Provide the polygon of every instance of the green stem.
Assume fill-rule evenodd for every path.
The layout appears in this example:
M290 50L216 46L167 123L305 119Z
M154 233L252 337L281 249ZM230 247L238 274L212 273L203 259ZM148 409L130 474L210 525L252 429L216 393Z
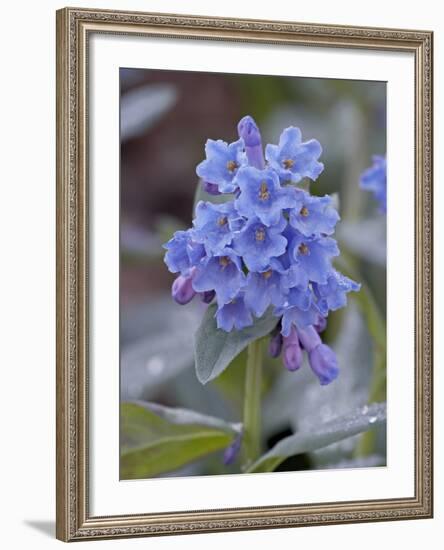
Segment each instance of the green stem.
M244 426L244 454L243 465L245 469L260 456L261 450L261 396L262 374L262 357L261 340L257 339L249 344L246 371L244 397L244 416L243 420Z

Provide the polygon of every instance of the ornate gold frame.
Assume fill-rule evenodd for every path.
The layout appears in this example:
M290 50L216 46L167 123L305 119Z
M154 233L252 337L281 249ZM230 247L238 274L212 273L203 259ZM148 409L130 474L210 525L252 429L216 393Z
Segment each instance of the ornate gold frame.
M103 538L193 533L373 521L425 518L432 515L432 213L432 32L233 19L65 8L57 12L57 481L57 538L67 541ZM94 32L176 37L199 39L292 44L412 52L415 59L415 161L415 346L415 496L411 498L255 508L193 511L105 517L91 517L88 508L88 409L87 400L88 378L88 283L87 260L88 247L87 102L87 38Z

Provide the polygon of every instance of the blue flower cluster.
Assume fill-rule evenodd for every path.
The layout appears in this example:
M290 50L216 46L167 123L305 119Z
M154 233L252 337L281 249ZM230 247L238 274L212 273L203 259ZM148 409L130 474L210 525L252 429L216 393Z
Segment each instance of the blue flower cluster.
M380 212L386 213L387 209L387 180L386 175L387 165L385 156L373 155L373 165L365 170L362 174L360 180L360 185L361 189L372 192L379 205Z
M302 142L301 131L293 126L282 131L278 145L266 145L264 156L260 131L251 116L245 116L238 124L239 139L231 144L210 140L206 143L206 159L197 166L197 173L206 191L212 195L226 194L227 202L217 204L201 201L197 204L192 229L177 232L166 245L165 261L170 271L179 275L172 287L173 298L180 304L186 304L198 293L207 304L215 299L217 303L216 319L218 328L228 332L253 325L253 316L260 317L271 307L274 315L280 318L276 331L271 336L269 351L272 356L282 355L287 370L295 371L302 365L302 350L306 351L312 368L322 384L330 383L338 374L336 357L331 349L322 343L319 334L325 327L328 312L345 306L347 292L359 290L360 285L336 271L331 260L340 253L337 244L332 237L339 217L329 196L316 197L296 185L305 177L315 181L324 168L318 160L323 150L317 140Z

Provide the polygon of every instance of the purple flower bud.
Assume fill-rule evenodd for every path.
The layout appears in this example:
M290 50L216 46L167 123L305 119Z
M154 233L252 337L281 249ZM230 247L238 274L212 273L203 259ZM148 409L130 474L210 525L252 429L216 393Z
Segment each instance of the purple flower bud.
M219 190L218 185L207 181L203 181L203 188L205 192L211 195L219 195L221 194Z
M258 127L252 116L246 115L239 121L238 126L238 131L239 137L243 139L246 147L250 147L258 145L261 145L261 135Z
M319 315L318 320L313 326L318 333L322 333L325 330L327 325L327 320L325 316Z
M295 371L299 369L302 363L302 350L299 342L297 330L293 326L288 337L283 337L283 363L287 370L291 371Z
M238 133L240 138L242 138L245 144L245 151L250 165L260 169L265 168L265 162L262 147L261 135L257 124L251 116L247 115L242 118L238 124Z
M305 350L309 353L318 346L322 343L321 338L316 330L313 325L309 325L305 327L298 329L299 333L299 339L302 346Z
M282 348L283 343L283 339L282 335L278 332L278 333L271 337L270 340L268 350L269 354L272 358L276 358L280 355Z
M180 305L184 305L188 303L192 300L196 293L193 288L192 283L192 276L186 277L181 275L173 282L172 289L172 296L175 301Z
M223 463L226 465L233 463L237 456L240 450L242 439L242 432L236 436L231 445L226 448L223 457Z
M339 372L336 355L330 347L324 344L320 344L309 352L309 362L312 369L318 378L321 385L326 385L333 381L338 376Z
M215 292L214 290L210 290L212 291L207 291L200 293L201 298L204 303L207 304L211 303L214 298L216 293Z

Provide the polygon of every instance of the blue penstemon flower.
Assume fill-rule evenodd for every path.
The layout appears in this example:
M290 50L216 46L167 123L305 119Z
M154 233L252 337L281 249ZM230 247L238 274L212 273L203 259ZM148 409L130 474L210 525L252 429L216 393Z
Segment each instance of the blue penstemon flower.
M260 170L253 167L245 167L240 170L235 180L240 190L239 198L235 202L235 207L239 213L247 218L258 217L265 225L270 226L275 225L279 222L283 210L295 207L297 203L297 194L295 188L282 188L280 184L278 175L271 169Z
M325 329L329 311L345 306L347 292L359 290L360 285L338 272L333 266L333 259L341 253L333 236L339 217L330 196L314 196L296 185L303 179L316 180L325 167L318 161L323 149L317 140L302 141L301 130L292 126L282 132L278 145L266 145L264 156L260 131L252 117L246 115L238 124L238 140L231 143L208 140L206 146L206 159L198 165L197 172L206 191L212 194L226 194L226 202L219 204L201 201L197 205L193 227L186 231L178 231L166 245L165 261L170 271L179 274L173 285L172 297L180 304L188 303L198 293L206 304L216 299L217 305L215 316L218 329L228 332L245 329L270 310L278 319L277 327L270 335L270 353L274 358L282 354L285 367L292 372L301 368L304 351L314 373L322 384L327 384L338 376L338 364L333 350L323 343L319 334Z
M241 256L245 265L249 271L262 271L266 269L269 264L271 259L280 256L285 253L287 245L287 239L281 234L287 223L282 216L277 224L270 227L265 226L258 218L252 218L238 234L234 237L233 246L235 252Z
M213 204L209 202L200 201L196 206L196 216L193 222L194 228L192 235L193 240L204 245L206 253L210 255L218 253L232 243L234 230L242 228L243 222L232 202L221 204Z
M271 258L269 264L265 270L256 272L250 271L247 277L247 283L245 287L245 301L247 305L256 317L261 317L271 304L277 307L282 307L287 299L288 289L288 275L289 269L285 269L278 258Z
M206 190L212 194L221 193L231 193L235 191L236 185L233 181L237 174L239 168L246 163L246 158L244 150L245 146L243 139L237 141L229 144L221 140L214 141L209 139L205 145L206 159L199 164L196 169L197 174L206 184Z
M267 144L265 155L270 167L279 175L281 181L285 182L289 181L294 183L298 183L304 178L309 178L314 181L324 169L324 165L317 161L322 152L322 148L319 142L313 139L303 143L300 128L290 127L282 132L279 141L279 145Z
M252 317L251 312L247 307L244 300L244 292L240 292L230 300L230 301L219 306L216 313L217 327L229 333L233 328L240 330L252 324Z
M347 293L351 291L358 291L360 287L357 283L342 274L336 270L332 269L325 284L313 284L313 290L318 299L317 303L320 310L323 314L327 315L329 310L334 311L347 305Z
M197 266L193 278L193 288L198 292L205 292L214 291L219 305L225 304L231 301L245 285L246 277L242 269L242 262L240 257L236 255L231 248L226 248L218 253L217 255L209 256Z
M193 240L192 231L190 229L186 231L176 231L172 238L168 242L164 244L164 247L167 251L165 255L164 260L167 265L169 270L173 273L180 273L185 276L189 273L190 269L198 263L205 255L204 247L200 244Z
M330 237L323 236L319 237L307 237L296 231L289 245L290 252L293 256L294 260L302 269L306 274L309 280L313 282L322 283L326 283L330 272L332 269L332 258L339 255L339 249L335 240Z
M339 215L333 206L332 198L328 196L319 197L310 195L309 193L301 190L297 195L297 202L294 208L290 210L289 219L290 225L299 231L303 235L307 237L313 236L330 235L334 233L336 223L340 220Z

